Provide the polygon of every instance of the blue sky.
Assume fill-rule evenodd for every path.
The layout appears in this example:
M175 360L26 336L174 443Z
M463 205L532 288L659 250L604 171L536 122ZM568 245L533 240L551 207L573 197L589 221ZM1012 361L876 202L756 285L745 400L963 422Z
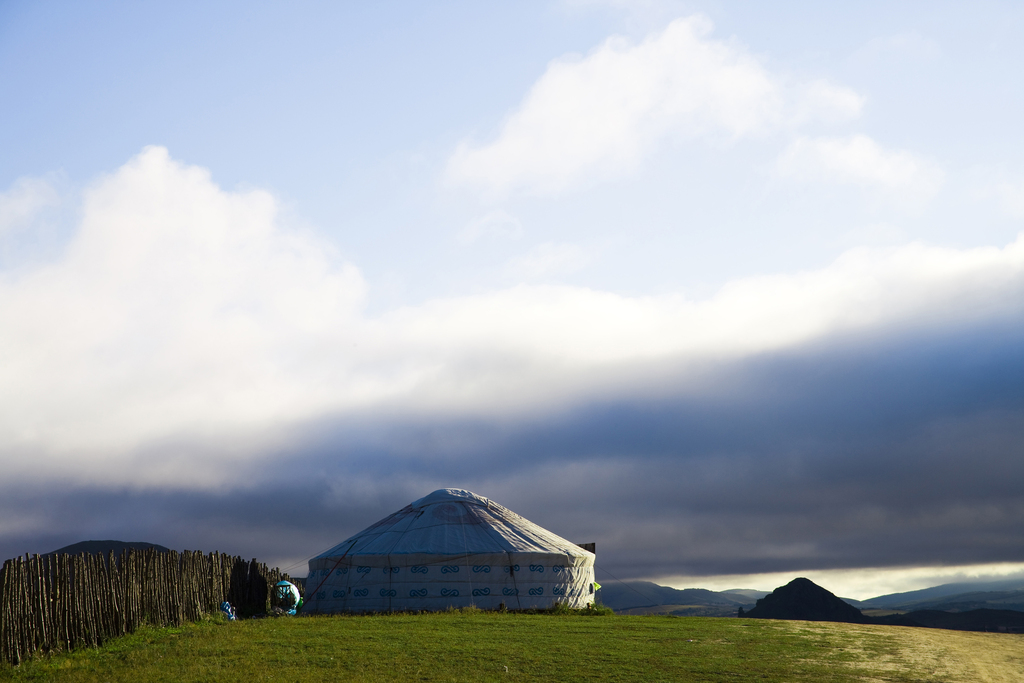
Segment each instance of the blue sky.
M0 3L0 464L0 553L41 552L85 538L111 537L255 555L290 567L434 488L456 485L492 498L566 537L600 544L599 563L614 575L712 587L761 586L799 572L860 598L961 576L1014 573L1024 569L1024 356L1024 141L1018 131L1024 116L1024 9L1014 3L895 3L565 2L509 4Z

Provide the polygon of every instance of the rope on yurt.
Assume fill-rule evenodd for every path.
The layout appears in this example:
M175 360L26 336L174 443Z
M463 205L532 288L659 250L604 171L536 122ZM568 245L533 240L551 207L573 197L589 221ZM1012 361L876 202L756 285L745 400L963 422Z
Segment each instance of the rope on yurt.
M517 599L517 603L518 609L522 609L521 602L518 589L516 577L515 567L513 563L512 555L511 551L507 551L508 558L509 562L509 571L513 581L515 591L515 595Z
M342 555L331 569L324 577L316 588L309 595L314 597L319 589L337 568L348 553L355 545L357 541L354 540L350 546Z
M469 579L469 584L470 598L473 598L473 587L472 572L469 563L470 554L468 548L468 544L465 529L465 521L464 523L465 513L467 512L465 503L459 502L458 504L463 506L462 514L459 516L460 526L462 532L465 554L467 576ZM472 600L470 604L475 604Z

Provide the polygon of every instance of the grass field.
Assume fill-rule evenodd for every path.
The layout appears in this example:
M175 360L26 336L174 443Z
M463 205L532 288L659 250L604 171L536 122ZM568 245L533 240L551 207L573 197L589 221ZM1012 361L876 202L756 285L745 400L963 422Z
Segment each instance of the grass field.
M289 618L229 622L214 620L179 628L145 629L100 648L35 660L18 667L0 667L0 681L441 681L751 681L945 681L949 683L1024 680L1024 636L957 632L882 626L715 618L647 616L594 616L468 612L438 614Z

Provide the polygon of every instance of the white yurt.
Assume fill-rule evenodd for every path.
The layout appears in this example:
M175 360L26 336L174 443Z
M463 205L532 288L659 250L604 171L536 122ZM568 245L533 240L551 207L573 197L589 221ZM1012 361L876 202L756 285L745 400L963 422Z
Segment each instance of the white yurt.
M554 534L486 498L461 489L440 489L422 498L310 560L302 612L306 614L343 612L430 611L473 605L482 609L497 609L503 603L509 609L543 608L561 602L576 609L594 603L594 554Z

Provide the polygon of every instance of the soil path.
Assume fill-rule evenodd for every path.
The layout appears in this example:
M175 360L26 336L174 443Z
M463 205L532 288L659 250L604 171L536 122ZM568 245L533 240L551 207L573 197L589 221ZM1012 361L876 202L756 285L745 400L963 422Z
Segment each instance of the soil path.
M1024 635L968 632L937 629L885 626L859 626L840 624L801 622L806 630L824 635L834 635L850 645L844 651L855 658L851 666L873 674L866 680L887 681L900 677L888 677L885 673L912 675L915 679L953 683L1021 683L1024 679Z

